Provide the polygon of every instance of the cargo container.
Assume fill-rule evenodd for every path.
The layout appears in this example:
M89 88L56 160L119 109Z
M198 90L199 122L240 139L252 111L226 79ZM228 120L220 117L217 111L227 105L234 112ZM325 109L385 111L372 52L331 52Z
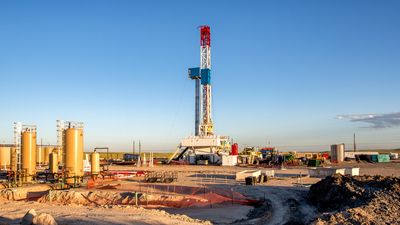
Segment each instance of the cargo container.
M386 162L390 162L390 156L387 154L380 154L382 155L378 155L377 159L379 163Z
M131 154L127 153L123 155L123 160L126 161L137 161L139 157L139 154Z

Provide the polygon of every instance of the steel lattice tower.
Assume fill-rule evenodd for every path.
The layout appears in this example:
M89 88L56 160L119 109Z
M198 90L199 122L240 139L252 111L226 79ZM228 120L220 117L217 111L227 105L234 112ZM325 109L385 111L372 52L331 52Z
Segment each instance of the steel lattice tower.
M210 136L214 135L212 119L211 114L212 109L211 104L212 97L211 86L211 49L210 26L200 26L200 67L193 68L189 68L189 78L195 80L195 136Z
M211 48L210 27L208 26L200 26L200 53L201 51L200 59L201 57L200 64L201 77L202 91L202 122L200 126L200 131L203 136L209 136L214 134L213 129L213 125L211 115L212 109L211 102L212 98L211 83Z

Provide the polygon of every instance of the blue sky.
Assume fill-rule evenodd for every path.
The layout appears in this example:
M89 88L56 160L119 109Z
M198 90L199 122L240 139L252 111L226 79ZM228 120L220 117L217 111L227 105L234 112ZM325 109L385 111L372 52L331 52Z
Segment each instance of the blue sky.
M213 102L213 117L217 134L230 136L242 145L263 146L269 141L282 149L305 150L325 150L329 144L342 142L351 143L355 131L360 147L400 147L400 126L396 122L376 129L367 120L354 120L348 115L377 114L398 122L395 112L399 112L400 56L400 2L396 1L63 1L0 1L0 143L12 142L12 122L17 121L38 125L38 136L45 143L54 144L56 139L55 124L57 119L80 121L85 122L85 145L87 150L100 146L109 146L115 151L131 150L132 140L141 140L145 151L172 150L183 137L194 133L194 83L187 78L187 68L199 65L199 25L206 24L211 26Z

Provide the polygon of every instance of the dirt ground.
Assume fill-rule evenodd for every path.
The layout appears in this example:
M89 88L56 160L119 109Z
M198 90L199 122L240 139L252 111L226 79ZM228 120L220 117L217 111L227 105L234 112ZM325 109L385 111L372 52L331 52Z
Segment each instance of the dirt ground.
M39 213L48 213L54 217L59 225L64 225L62 224L87 225L97 224L104 225L131 224L145 225L152 224L178 224L185 225L210 224L209 222L192 219L186 216L178 215L172 215L161 210L154 210L130 207L114 207L108 208L92 207L76 205L62 205L33 202L7 201L9 202L0 202L1 213L0 211L0 222L7 224L20 224L21 219L29 209L34 209Z
M110 170L117 170L132 171L136 170L157 171L178 171L178 182L167 184L147 184L139 181L144 178L136 178L114 181L107 181L102 185L111 185L112 189L106 188L105 190L100 188L88 189L84 187L73 190L79 193L94 193L98 195L103 192L117 193L121 196L127 193L139 192L148 197L139 201L139 207L134 206L132 198L124 199L120 197L118 201L112 201L112 205L104 201L95 204L75 203L69 201L38 201L39 196L47 194L49 187L44 185L26 188L17 188L17 191L1 190L0 207L0 223L11 224L18 224L23 215L30 209L51 214L59 224L274 224L309 224L318 213L317 209L307 201L307 194L310 186L322 179L308 177L308 169L303 166L281 168L269 168L275 170L275 178L270 180L266 183L253 186L247 186L242 182L235 181L235 172L258 167L237 167L176 165L172 166L162 165L163 166L148 167L110 166ZM367 163L346 162L340 165L329 165L335 167L359 167L361 175L372 175L395 176L400 177L400 162L373 164ZM112 195L103 195L106 200ZM93 199L86 196L89 200Z

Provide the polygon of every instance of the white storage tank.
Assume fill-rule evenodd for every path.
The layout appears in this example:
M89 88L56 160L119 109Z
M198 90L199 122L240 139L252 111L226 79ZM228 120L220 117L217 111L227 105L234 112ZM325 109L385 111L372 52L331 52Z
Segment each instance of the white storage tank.
M344 161L345 151L345 144L343 143L341 144L337 144L331 145L331 162L336 163L340 163Z

